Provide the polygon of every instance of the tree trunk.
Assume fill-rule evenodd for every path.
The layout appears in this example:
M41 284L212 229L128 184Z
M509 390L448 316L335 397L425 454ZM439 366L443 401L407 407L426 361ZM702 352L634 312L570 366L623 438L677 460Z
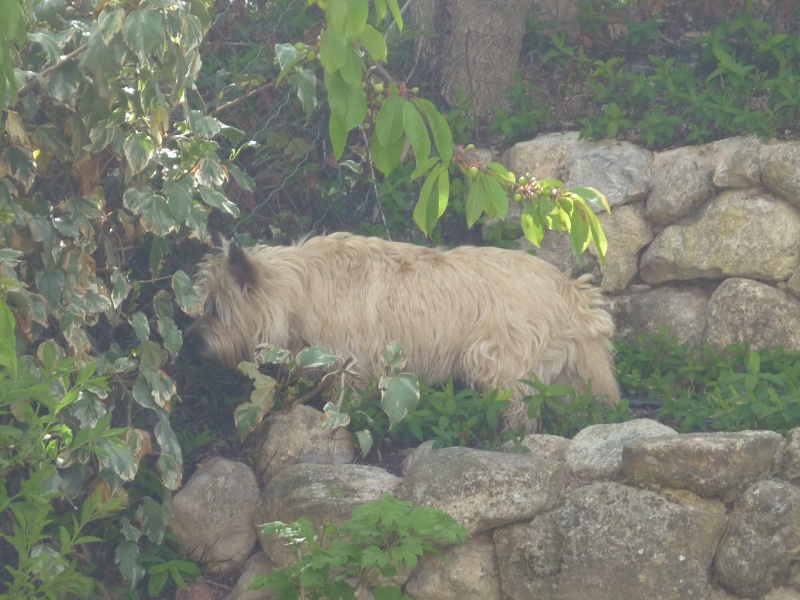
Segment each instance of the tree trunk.
M452 106L465 99L477 116L490 115L494 106L504 106L503 90L513 83L513 78L518 66L520 50L528 14L533 5L532 0L412 0L410 7L412 20L420 29L432 32L436 37L429 41L423 38L418 49L418 58L422 59L438 77L442 95Z

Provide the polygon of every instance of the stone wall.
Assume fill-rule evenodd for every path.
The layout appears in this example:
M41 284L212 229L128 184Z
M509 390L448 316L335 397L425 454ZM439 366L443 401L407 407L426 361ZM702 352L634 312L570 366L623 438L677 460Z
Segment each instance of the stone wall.
M429 441L410 453L400 477L376 467L339 462L353 456L352 440L341 436L334 440L321 435L323 414L300 405L289 414L272 417L257 460L273 459L281 468L255 474L245 465L217 458L202 466L175 498L172 530L197 557L203 557L222 572L245 570L228 600L269 600L271 593L246 589L252 576L292 563L293 553L277 539L259 535L257 524L278 520L290 522L302 516L317 524L345 521L354 507L390 492L417 505L443 508L472 533L463 546L445 549L441 557L428 557L403 578L405 592L415 600L732 600L738 598L787 600L800 598L800 427L785 437L773 432L679 434L665 425L643 419L620 424L590 426L571 440L549 435L530 435L521 448L492 452L462 448L433 449Z
M655 333L665 325L683 342L693 345L708 342L717 346L747 342L756 348L782 344L793 350L800 346L800 142L762 143L756 138L733 138L706 145L654 153L625 142L579 140L577 132L543 136L514 146L502 159L508 168L518 174L529 172L538 178L558 177L570 186L594 186L607 196L613 212L600 217L609 242L607 264L601 275L594 259L572 257L565 234L547 234L539 255L572 273L597 270L602 288L609 294L619 334Z

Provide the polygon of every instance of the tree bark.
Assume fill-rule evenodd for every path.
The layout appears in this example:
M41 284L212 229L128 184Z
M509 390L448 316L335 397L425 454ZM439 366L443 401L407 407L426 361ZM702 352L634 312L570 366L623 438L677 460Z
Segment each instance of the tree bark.
M412 0L410 7L412 20L418 28L435 33L434 39L423 38L418 48L418 58L428 65L438 77L442 95L449 104L456 105L463 99L468 102L473 113L479 116L491 114L494 107L505 105L503 90L512 84L518 66L520 51L528 14L533 5L532 0Z

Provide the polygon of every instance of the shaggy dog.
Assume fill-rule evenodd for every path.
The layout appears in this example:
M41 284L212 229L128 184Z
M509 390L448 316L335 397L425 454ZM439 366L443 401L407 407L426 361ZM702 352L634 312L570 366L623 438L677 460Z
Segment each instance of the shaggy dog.
M451 375L464 384L481 389L511 389L515 394L503 417L507 427L536 428L521 398L533 390L518 381L534 373L545 383L567 383L584 392L590 380L594 393L614 405L620 396L612 368L612 319L604 309L602 294L583 277L574 281L546 262L521 252L494 248L462 247L442 250L340 233L303 240L294 246L241 248L232 243L205 258L194 281L206 313L190 327L185 344L187 349L235 369L240 361L252 359L256 346L263 343L296 350L308 343L354 361L359 369L369 374L382 373L382 350L393 341L400 341L407 351L407 369L437 384Z

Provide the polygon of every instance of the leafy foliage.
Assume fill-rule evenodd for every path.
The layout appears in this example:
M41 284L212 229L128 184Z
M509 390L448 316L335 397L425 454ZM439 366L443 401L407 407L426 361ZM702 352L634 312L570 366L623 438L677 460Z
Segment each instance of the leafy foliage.
M280 598L290 600L301 598L315 599L328 598L356 599L356 591L370 590L376 600L401 600L409 598L391 580L399 574L413 570L423 554L438 554L440 545L461 544L467 537L467 530L440 509L421 507L414 508L409 502L400 501L387 493L380 498L354 509L351 518L340 526L328 525L319 536L309 520L301 519L289 525L278 522L265 525L262 530L265 535L276 534L285 539L297 551L298 561L293 567L277 569L268 575L254 578L251 588L258 589L266 587L275 590Z
M800 54L800 34L796 31L775 32L773 26L755 14L754 3L748 2L740 12L729 19L709 25L706 33L683 42L667 41L673 36L664 30L674 26L674 20L658 13L664 4L653 7L655 14L649 19L625 19L617 15L616 30L621 35L611 48L576 47L569 44L564 33L546 34L551 25L532 20L529 40L544 68L565 68L567 80L564 89L571 93L588 96L595 109L578 120L585 136L593 138L624 136L639 140L650 147L663 147L678 143L699 143L732 135L753 134L767 139L800 126L800 104L795 92L800 76L797 58ZM587 29L597 33L597 28L610 19L602 7L591 10L594 3L585 1L583 18Z
M781 348L752 350L742 345L732 345L719 352L707 346L695 351L680 344L664 330L654 337L640 336L630 344L617 344L617 368L624 393L634 399L645 400L659 406L659 417L675 425L681 431L735 431L749 429L767 429L784 433L796 426L800 415L800 352Z
M78 570L79 547L101 541L86 531L95 523L113 516L122 508L122 498L100 479L94 478L96 492L82 497L76 493L92 475L92 465L124 465L127 472L135 465L135 458L127 441L129 430L109 427L112 415L92 416L88 405L92 397L105 396L109 390L106 378L95 376L95 366L91 362L81 370L51 341L41 345L38 360L30 356L18 357L13 346L15 319L7 304L0 298L0 365L0 488L0 562L4 567L0 575L0 599L51 598L72 594L87 596L94 590L94 581ZM75 511L63 510L64 503L77 502ZM92 421L91 426L80 426L81 417ZM72 411L75 419L62 419L63 415Z

